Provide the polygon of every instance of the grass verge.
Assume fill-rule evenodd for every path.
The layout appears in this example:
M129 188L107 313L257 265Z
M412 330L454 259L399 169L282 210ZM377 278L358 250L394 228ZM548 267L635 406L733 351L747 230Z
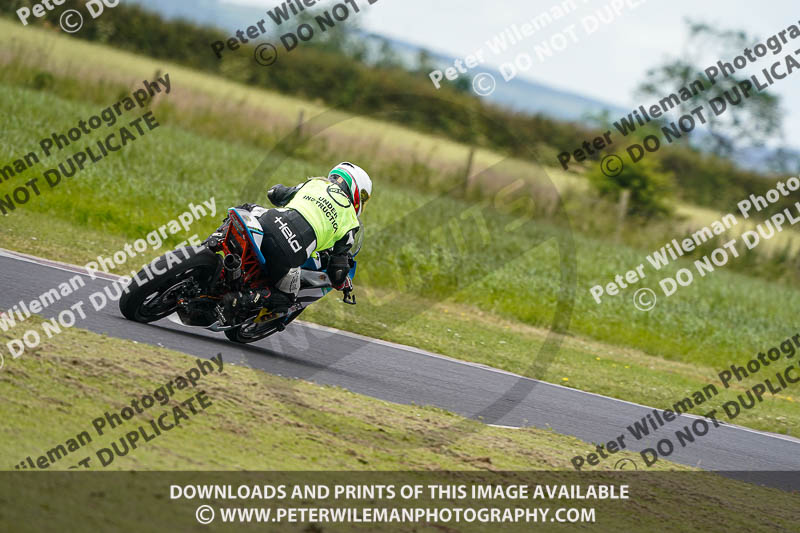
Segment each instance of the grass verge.
M70 328L19 359L7 359L0 377L4 400L0 412L4 421L0 449L9 470L29 456L34 459L85 430L93 437L92 442L53 463L50 469L65 469L90 455L90 467L100 469L95 452L203 389L212 404L180 424L180 429L167 431L108 465L107 469L166 470L481 470L570 469L569 458L584 451L588 445L576 439L533 428L516 430L490 427L435 408L398 405L331 387L278 377L231 364L223 358L223 372L215 371L197 381L197 386L175 391L168 405L155 405L113 429L105 427L101 436L93 428L93 421L107 412L119 412L134 399L153 392L169 382L196 366L196 359L180 353ZM426 435L452 426L459 421L468 425L461 438L445 446ZM22 327L0 335L3 342L24 332ZM690 469L666 462L658 468ZM33 316L31 325L41 321Z
M287 473L224 475L223 470L350 471L339 482L357 483L360 471L386 471L361 480L372 484L397 484L401 471L433 471L437 483L476 483L468 471L491 473L482 483L610 483L631 485L631 502L596 502L599 529L649 531L680 530L690 524L734 530L768 531L789 530L797 523L797 495L741 483L666 462L658 462L653 470L680 470L685 472L652 472L623 476L621 472L557 474L555 470L569 470L568 457L586 449L587 443L543 430L490 428L429 407L397 405L324 386L267 375L255 376L253 370L226 364L201 378L196 387L176 392L167 405L158 405L100 436L93 431L92 421L107 411L120 411L132 401L196 367L198 361L187 355L69 328L56 339L14 361L7 361L0 378L3 395L0 449L9 469L29 456L35 459L84 430L95 440L55 461L50 470L62 470L85 456L90 456L163 411L168 412L202 388L211 403L175 428L115 459L106 469L90 464L92 470L218 471L197 476L188 472L76 478L49 477L42 487L35 476L24 476L0 488L0 500L16 503L4 506L0 521L15 525L15 531L41 531L59 523L59 531L75 531L95 522L105 530L125 530L141 528L141 509L147 509L148 524L157 522L161 528L182 529L192 522L197 501L171 500L165 496L168 484L213 483L230 484L299 483ZM431 430L444 429L457 422L471 426L463 436L447 444L425 440ZM383 531L437 531L441 526L432 523L382 526ZM295 506L340 506L342 502L304 499ZM280 531L309 531L306 524L281 524ZM428 502L425 497L413 505L441 507L446 501ZM329 524L324 530L352 530L354 526ZM508 502L481 501L480 506L507 506ZM537 502L537 507L564 506L564 502ZM217 506L236 506L236 502L210 501ZM530 524L518 524L509 530L527 530ZM322 481L304 473L307 483ZM577 507L593 506L588 502L572 502ZM464 530L476 530L477 525L464 525ZM211 528L225 528L218 520Z

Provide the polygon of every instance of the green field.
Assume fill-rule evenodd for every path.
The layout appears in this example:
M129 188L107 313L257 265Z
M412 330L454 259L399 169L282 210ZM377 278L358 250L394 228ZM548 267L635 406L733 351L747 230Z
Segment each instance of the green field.
M226 482L220 471L348 471L348 482L356 482L357 471L385 471L396 477L396 471L451 471L448 480L458 484L470 472L496 473L491 483L520 483L514 471L569 470L569 458L586 450L588 443L540 429L510 429L491 427L430 407L397 405L330 387L277 377L230 364L221 353L222 365L197 380L196 387L175 391L166 404L157 404L99 435L93 422L108 412L119 413L135 399L152 393L197 366L197 360L184 354L70 328L17 360L7 361L0 378L5 400L0 407L0 451L7 460L6 468L41 457L55 457L47 471L64 470L89 458L90 471L204 471L204 482ZM796 495L729 480L712 474L692 474L688 468L660 460L652 470L680 470L623 477L616 471L607 478L582 476L581 482L632 483L631 503L597 502L597 523L605 528L657 531L666 509L676 513L672 520L685 526L703 524L735 530L763 531L792 528L797 518ZM15 524L15 531L52 530L55 518L62 531L78 531L94 520L102 530L124 530L141 527L140 518L120 495L120 477L92 478L90 495L81 486L64 492L64 482L76 483L76 478L49 477L45 487L37 487L33 475L0 489L0 500L16 502L1 512L2 521ZM147 501L148 521L158 517L161 526L183 530L198 503L189 501L172 501L159 495L150 479L141 474L123 480L126 498L138 493L136 510ZM203 391L206 404L174 427L135 447L102 467L98 456L107 462L114 445L125 451L120 439L173 409ZM93 440L59 457L53 449L85 431ZM536 483L565 482L553 472L537 472ZM170 483L192 482L190 473L169 477ZM2 342L22 333L23 327L0 335ZM618 458L638 458L637 454L618 452ZM86 514L87 505L107 512ZM392 530L428 531L426 526ZM724 500L708 499L714 493L726 494ZM602 464L593 471L599 471L613 468L612 464ZM31 516L32 506L48 511ZM267 480L255 473L254 484ZM290 524L280 530L295 531Z
M174 92L152 105L159 128L4 217L0 246L80 264L116 250L178 215L190 201L197 203L214 196L219 207L260 199L240 196L263 161L269 175L255 178L261 195L273 182L293 183L324 172L335 162L363 153L365 167L392 168L394 173L374 174L377 192L366 214L367 244L359 260L360 306L348 310L331 299L313 307L303 318L336 327L408 344L602 394L665 408L715 380L716 372L739 363L799 332L792 324L800 309L797 289L723 269L664 299L649 313L638 311L631 303L632 290L596 305L588 289L638 265L649 251L586 235L587 214L568 210L574 232L556 220L525 217L539 208L521 197L511 202L496 193L478 200L434 193L419 184L420 167L437 170L458 166L467 149L367 118L354 118L325 133L323 149L311 142L288 155L269 151L303 108L307 117L323 111L317 105L249 88L148 59L1 21L6 67L0 74L0 112L4 118L0 162L6 164L36 148L40 139L101 111L157 71L170 73ZM751 427L792 434L798 418L797 390L787 389L734 421ZM553 319L559 297L575 293L563 348L543 369L533 363ZM742 383L694 411L702 414L766 377ZM420 146L431 153L430 165L403 163L405 153ZM569 269L569 240L574 240L575 284L561 288L561 274ZM22 175L28 180L73 153L67 149ZM551 173L556 189L582 190L567 177ZM0 196L8 194L25 180L20 176L0 184ZM192 229L202 236L215 228L219 221L206 219ZM664 271L669 275L690 263L682 260ZM497 161L498 155L482 154L481 166ZM641 284L659 291L653 273ZM525 182L542 182L541 174L525 175ZM130 121L142 113L136 109L122 117ZM31 49L48 53L39 63ZM512 163L517 172L531 172Z
M93 421L107 412L118 412L135 398L148 394L197 365L195 358L176 352L70 329L16 360L7 359L0 380L5 399L0 412L4 420L0 448L9 470L30 455L34 461L49 450L86 430L93 438L92 442L54 462L47 469L65 470L90 456L89 468L106 470L452 470L488 468L510 470L571 468L568 460L589 446L576 439L537 429L513 430L489 427L434 408L419 406L402 406L329 387L279 377L229 363L222 351L223 369L200 378L195 387L175 392L168 405L156 405L113 428L107 422L100 437L93 428ZM103 467L95 454L143 423L149 430L148 421L198 393L203 390L212 404L179 424L181 431L167 430L153 439ZM3 343L25 331L20 327L0 335ZM660 461L655 469L688 468ZM639 454L625 453L622 457L636 458ZM605 464L601 469L611 470L614 464ZM29 423L33 412L38 423ZM447 444L436 436L447 435Z

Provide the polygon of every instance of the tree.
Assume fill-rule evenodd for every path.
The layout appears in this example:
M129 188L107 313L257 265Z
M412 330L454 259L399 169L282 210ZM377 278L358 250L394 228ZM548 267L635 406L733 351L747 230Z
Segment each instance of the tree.
M640 97L662 99L699 79L703 81L706 89L675 108L676 118L717 97L724 97L726 90L731 94L745 78L740 78L736 73L729 77L719 77L713 86L701 74L711 61L721 60L729 63L734 57L742 55L743 51L757 41L745 32L738 30L723 30L702 22L695 22L687 19L689 38L680 57L669 60L663 64L648 71L646 81L639 86L637 92ZM709 136L699 141L712 152L727 158L738 148L763 146L766 141L776 137L782 137L782 117L779 97L767 92L753 89L748 98L743 98L740 105L728 105L726 111L718 117L705 105L704 115Z
M389 69L398 68L402 68L403 64L401 59L388 39L384 38L380 38L380 46L375 66L379 68Z
M431 53L427 49L421 48L418 52L416 62L417 63L416 70L417 73L427 76L430 72L436 69Z
M646 157L636 163L626 164L620 173L615 176L609 176L603 173L600 165L593 165L586 176L601 195L615 202L619 201L622 190L630 190L630 198L627 212L647 218L670 214L671 210L670 201L673 197L674 185L674 175L670 172L663 170L658 160L653 157Z
M774 157L770 160L770 168L774 171L780 174L795 174L800 173L800 153L796 150L786 147L782 147L775 151Z

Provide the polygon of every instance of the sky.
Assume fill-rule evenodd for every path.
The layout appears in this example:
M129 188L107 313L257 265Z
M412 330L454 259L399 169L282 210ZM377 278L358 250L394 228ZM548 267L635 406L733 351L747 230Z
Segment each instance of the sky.
M645 77L646 71L669 58L680 56L686 45L687 35L685 19L701 20L726 29L743 29L761 41L793 24L800 25L800 11L795 0L772 0L765 2L718 0L573 0L577 9L510 48L506 53L493 54L485 42L515 24L519 27L554 6L561 5L565 0L379 0L366 8L358 20L364 29L450 55L462 58L482 48L488 64L498 69L521 53L534 56L535 45L551 39L569 25L575 24L577 38L562 51L542 62L534 61L532 68L517 75L529 80L566 90L631 109L650 102L637 99L633 90ZM781 96L785 113L784 128L787 144L800 148L800 71L771 87L769 91ZM596 12L612 5L621 6L613 20L588 34L583 19L597 17ZM753 73L768 66L791 50L800 49L800 38L786 52L761 59ZM281 4L277 0L226 0L235 3L269 7ZM334 5L338 0L326 0L319 5ZM367 6L367 0L354 0L360 5ZM723 57L714 57L710 64Z

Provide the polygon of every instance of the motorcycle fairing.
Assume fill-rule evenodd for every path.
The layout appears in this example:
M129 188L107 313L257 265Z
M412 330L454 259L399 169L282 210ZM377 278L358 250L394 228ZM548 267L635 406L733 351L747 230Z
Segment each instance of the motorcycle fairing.
M246 235L250 240L260 264L263 265L267 262L261 251L260 247L263 240L263 229L257 218L248 211L242 209L230 208L229 213L231 221L239 232Z

